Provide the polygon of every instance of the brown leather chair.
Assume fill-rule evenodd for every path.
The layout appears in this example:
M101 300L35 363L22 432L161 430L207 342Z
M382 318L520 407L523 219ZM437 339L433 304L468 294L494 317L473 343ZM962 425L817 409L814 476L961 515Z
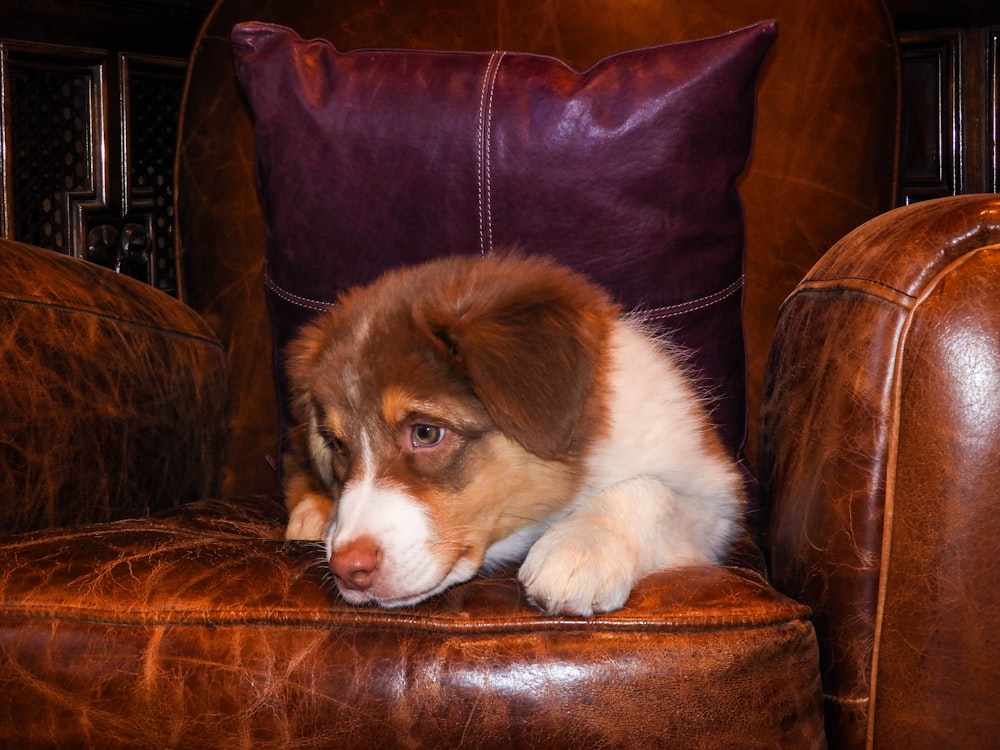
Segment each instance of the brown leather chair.
M1000 320L995 312L1000 283L1000 199L990 195L944 200L887 213L895 197L899 66L891 25L881 4L867 0L748 0L666 3L464 1L300 2L221 0L204 28L191 61L177 162L177 225L186 307L130 280L23 244L0 242L0 483L4 537L0 544L0 740L12 747L769 747L991 747L1000 730L992 702L1000 687L993 622L1000 600L992 583L996 474L1000 459ZM282 541L283 510L266 456L275 449L276 399L262 277L263 225L255 191L251 120L234 80L229 30L236 21L256 19L283 23L346 48L365 46L503 48L552 53L582 65L623 48L717 33L769 17L778 18L781 35L761 80L756 145L742 186L747 218L746 322L752 434L765 512L762 541L770 572L753 544L742 545L723 566L664 572L642 582L623 611L586 620L544 616L526 603L510 571L472 581L418 607L391 611L346 606L328 591L320 552L310 545Z

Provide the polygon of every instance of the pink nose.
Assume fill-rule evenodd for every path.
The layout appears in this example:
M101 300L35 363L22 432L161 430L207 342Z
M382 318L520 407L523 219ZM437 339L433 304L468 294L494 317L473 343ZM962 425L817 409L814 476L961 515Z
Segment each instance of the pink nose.
M342 587L356 591L364 591L372 586L375 573L378 571L382 555L382 550L375 540L368 536L361 536L337 548L330 559L330 568Z

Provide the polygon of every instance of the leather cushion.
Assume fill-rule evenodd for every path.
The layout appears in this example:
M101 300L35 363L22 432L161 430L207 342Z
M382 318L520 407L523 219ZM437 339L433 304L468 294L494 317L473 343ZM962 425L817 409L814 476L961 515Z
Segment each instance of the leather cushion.
M255 22L237 25L233 32L237 72L254 112L259 185L267 226L267 284L278 355L297 328L351 286L366 283L390 267L458 253L484 253L510 245L550 255L605 285L626 309L635 309L693 354L694 369L716 401L713 412L728 446L737 453L745 432L745 358L741 316L743 273L743 215L735 183L751 152L757 74L777 31L769 21L716 37L635 50L610 57L581 72L554 58L530 54L363 50L341 53L325 40L304 41L288 28Z
M821 748L822 715L815 635L805 608L777 593L765 582L752 549L734 555L726 566L698 566L654 574L638 585L624 610L590 619L551 617L528 605L511 570L468 582L417 606L390 611L349 605L329 593L328 570L318 545L280 541L286 514L280 501L261 497L200 501L158 517L10 538L0 549L0 717L5 747L357 748L591 748L604 747Z
M218 492L225 441L226 374L224 349L204 320L184 304L144 284L91 263L26 244L0 239L0 499L0 534L131 517L170 508Z

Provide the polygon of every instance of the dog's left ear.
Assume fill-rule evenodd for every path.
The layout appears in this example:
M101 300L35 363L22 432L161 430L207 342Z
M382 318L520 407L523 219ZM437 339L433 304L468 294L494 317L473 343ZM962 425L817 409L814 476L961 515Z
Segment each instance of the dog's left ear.
M466 376L473 390L501 431L532 453L548 459L570 456L581 430L598 429L600 417L592 412L596 373L617 310L602 291L571 272L546 265L547 272L532 278L509 273L490 278L473 290L441 294L414 309L415 317L450 362Z

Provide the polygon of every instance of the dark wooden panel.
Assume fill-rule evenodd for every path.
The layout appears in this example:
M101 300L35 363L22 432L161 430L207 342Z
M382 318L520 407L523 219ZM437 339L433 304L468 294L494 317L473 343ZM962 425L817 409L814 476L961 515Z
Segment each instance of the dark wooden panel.
M1000 27L971 28L900 32L904 106L903 111L902 192L905 203L949 195L981 192L996 192L998 188L997 146L998 100L998 42Z
M0 216L0 234L96 262L145 281L171 294L178 290L173 243L173 158L186 59L211 0L3 0L0 4Z
M121 163L122 194L123 202L121 213L125 226L136 224L144 227L148 243L145 249L139 248L130 260L133 268L127 272L169 293L177 293L173 230L173 169L181 96L184 82L185 62L177 59L123 54L120 58L122 105L119 115L122 134L123 155Z
M995 0L887 0L887 5L898 28L906 31L952 28L971 28L1000 24L1000 4Z
M6 236L82 257L87 215L107 211L107 180L108 170L106 140L107 91L106 86L107 62L104 51L37 44L0 43L4 71L3 84L4 118L0 133L4 145L2 169L6 177L2 200Z
M998 36L1000 32L1000 3L995 0L886 0L900 38L904 103L902 129L902 198L907 202L943 195L997 191L1000 186L998 174L998 112L1000 108L1000 86L998 82Z
M902 179L905 202L956 194L961 184L962 112L960 61L963 37L957 32L932 33L907 34L902 37L902 68L904 93L902 155Z
M1 0L0 5L0 37L7 39L85 46L155 55L187 57L201 23L212 4L211 0L60 0Z

